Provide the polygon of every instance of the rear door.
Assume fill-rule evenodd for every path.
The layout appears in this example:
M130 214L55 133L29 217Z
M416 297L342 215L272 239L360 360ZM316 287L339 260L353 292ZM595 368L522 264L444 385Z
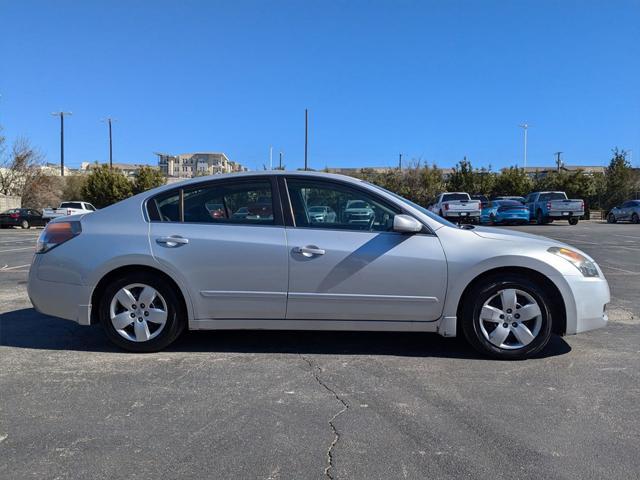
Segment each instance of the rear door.
M298 176L286 178L291 208L291 225L287 229L289 268L289 290L287 312L287 319L363 320L367 321L386 320L429 321L438 319L442 312L447 280L446 260L438 238L425 230L424 234L400 234L392 231L393 217L401 211L367 190L356 188L344 183L309 177ZM318 222L309 213L309 208L320 205L330 207L336 214L335 219ZM372 212L368 222L363 222L360 217L354 218L348 206L356 201L364 202Z
M279 197L275 194L277 187L271 177L261 176L244 180L218 180L173 190L147 201L150 218L150 243L154 257L181 278L188 288L195 307L197 319L282 319L285 315L288 274L286 242ZM239 211L249 213L235 215Z

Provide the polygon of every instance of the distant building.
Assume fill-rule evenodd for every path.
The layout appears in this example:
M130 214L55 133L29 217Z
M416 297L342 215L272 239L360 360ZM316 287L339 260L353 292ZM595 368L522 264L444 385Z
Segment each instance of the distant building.
M569 172L581 171L587 175L602 174L606 173L606 166L591 166L569 165L564 165L560 167L560 171ZM552 173L558 172L558 166L543 166L545 167L536 166L523 168L525 172L530 178L542 178ZM504 168L500 171L508 170L508 168Z
M155 153L158 157L158 165L161 171L169 178L189 178L197 176L239 172L249 170L238 163L230 160L224 153L212 152L196 152L182 154L172 155L161 153Z
M132 177L136 176L141 167L148 167L151 165L140 164L114 163L111 166L115 169L119 170L127 177ZM80 173L87 173L98 164L97 163L81 162Z

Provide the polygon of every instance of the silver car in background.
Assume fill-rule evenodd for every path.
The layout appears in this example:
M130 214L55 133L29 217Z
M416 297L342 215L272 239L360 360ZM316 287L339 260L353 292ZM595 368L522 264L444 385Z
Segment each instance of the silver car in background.
M531 357L543 349L552 334L574 334L604 326L607 322L606 306L610 299L609 286L595 260L579 250L547 238L483 227L461 228L392 193L358 179L329 174L279 171L201 177L148 191L91 214L54 220L41 234L29 276L28 293L37 311L87 325L102 324L108 338L124 349L139 352L157 351L171 344L183 330L240 329L337 330L436 332L446 337L462 334L480 352L497 358L512 359ZM317 222L309 208L320 205L336 213ZM354 214L366 210L366 221L354 221Z
M628 221L634 224L640 223L640 200L627 200L622 205L612 208L607 217L607 223L616 223L619 221Z

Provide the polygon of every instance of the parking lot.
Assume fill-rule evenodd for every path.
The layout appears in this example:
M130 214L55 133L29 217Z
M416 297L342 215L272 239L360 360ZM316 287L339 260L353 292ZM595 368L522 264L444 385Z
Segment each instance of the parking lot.
M640 410L640 226L594 222L570 226L564 222L510 228L553 237L584 250L598 261L611 285L610 324L604 329L566 338L555 337L541 357L521 362L500 362L479 357L463 341L430 334L279 332L188 332L163 353L140 355L125 353L108 344L99 327L83 327L36 313L26 296L26 278L38 230L0 230L0 478L110 479L125 478L357 479L398 478L562 479L639 478Z

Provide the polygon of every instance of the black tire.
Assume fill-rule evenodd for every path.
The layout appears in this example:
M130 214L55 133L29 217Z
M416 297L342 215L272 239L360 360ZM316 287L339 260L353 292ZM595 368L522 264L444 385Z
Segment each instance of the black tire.
M544 286L533 281L524 276L516 274L506 274L493 276L472 288L462 300L461 319L461 325L463 333L468 342L479 352L493 358L505 360L519 360L529 358L543 350L548 343L552 334L551 299ZM480 314L485 302L503 289L517 289L525 292L535 300L540 308L540 327L539 331L531 343L520 348L514 349L499 348L486 339L481 327Z
M21 228L24 229L29 229L30 227L30 225L28 221L27 220L23 220L21 223Z
M633 213L631 217L631 223L636 224L640 223L640 219L637 213Z
M543 214L543 212L539 209L536 214L536 224L541 225L543 225L547 223L547 221Z
M580 220L576 217L573 217L568 219L568 223L571 225L577 225L579 221Z
M175 291L175 287L161 277L145 272L126 274L106 287L99 302L99 319L109 340L119 347L125 350L138 353L155 352L162 350L175 341L185 328L187 322L186 315L179 293ZM167 309L167 316L165 325L157 336L143 342L132 341L125 338L117 331L110 319L110 305L115 295L123 288L132 284L138 284L147 285L153 288L164 298Z
M490 214L489 219L489 224L493 226L495 226L496 225L495 216L496 215Z
M607 217L607 223L608 223L612 224L617 222L617 220L614 214L613 213L609 213Z

